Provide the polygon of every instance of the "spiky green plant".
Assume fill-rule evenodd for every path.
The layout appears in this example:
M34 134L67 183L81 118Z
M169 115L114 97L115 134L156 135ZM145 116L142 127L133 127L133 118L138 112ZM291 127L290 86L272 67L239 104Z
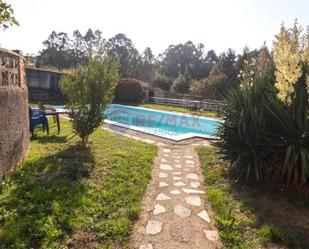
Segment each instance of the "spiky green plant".
M276 91L270 79L258 79L252 86L246 86L231 91L227 99L223 112L224 121L221 125L217 134L220 138L215 144L219 147L225 159L231 162L231 167L232 171L237 173L238 177L244 177L247 179L266 180L282 180L286 183L290 183L293 179L294 184L305 184L309 179L309 127L308 104L308 96L303 84L299 83L292 99L291 105L287 106L277 98Z

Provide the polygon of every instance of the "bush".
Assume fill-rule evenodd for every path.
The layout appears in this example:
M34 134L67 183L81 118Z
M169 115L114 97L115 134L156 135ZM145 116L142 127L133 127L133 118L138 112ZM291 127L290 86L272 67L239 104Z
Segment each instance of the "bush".
M172 79L166 76L161 74L157 74L155 77L154 82L153 81L154 85L155 86L165 91L170 91L172 83L173 83Z
M254 82L252 87L246 86L231 91L226 101L226 105L223 109L223 115L224 123L222 123L217 135L221 138L216 143L227 160L231 161L231 167L233 171L237 173L238 177L245 177L248 179L253 177L257 180L268 180L275 181L282 180L286 183L292 182L296 185L301 185L307 182L309 178L309 128L308 105L308 96L305 89L301 83L297 85L292 104L288 106L279 100L272 82L266 79L262 79Z
M118 83L115 92L115 101L117 102L132 103L141 103L144 97L144 93L142 88L143 82L135 79L127 78L122 78Z
M206 96L207 89L206 91L207 87L206 82L207 82L207 78L202 78L204 79L196 80L192 80L190 87L190 94L194 96L200 96L204 98L205 94Z
M104 57L99 57L97 58L90 58L87 66L78 69L72 73L65 75L61 81L61 89L65 99L65 104L70 110L70 116L72 120L73 128L74 132L82 139L82 145L85 146L88 140L89 135L97 128L99 127L103 120L103 113L108 104L112 102L115 86L118 79L118 67L114 64L110 62L108 58Z
M183 73L185 74L179 74L179 75L174 81L172 86L172 90L175 92L179 93L184 94L189 92L192 79L191 78L188 72Z

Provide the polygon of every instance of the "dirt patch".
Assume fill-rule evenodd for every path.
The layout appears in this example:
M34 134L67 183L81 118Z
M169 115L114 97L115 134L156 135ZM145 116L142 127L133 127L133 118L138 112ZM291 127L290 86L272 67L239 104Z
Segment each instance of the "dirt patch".
M99 245L99 243L95 237L95 235L87 231L80 229L76 229L78 230L75 230L69 243L67 244L69 248L74 249L97 248Z

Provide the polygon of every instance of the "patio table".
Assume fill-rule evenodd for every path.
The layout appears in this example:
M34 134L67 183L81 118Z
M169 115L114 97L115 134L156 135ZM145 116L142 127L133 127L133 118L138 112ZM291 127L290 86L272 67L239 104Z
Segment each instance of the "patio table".
M46 116L53 116L54 121L56 121L57 125L57 131L59 135L60 133L61 128L60 125L60 120L59 115L65 115L69 114L69 111L64 111L66 110L62 111L61 109L61 111L56 109L52 106L44 106L44 111Z

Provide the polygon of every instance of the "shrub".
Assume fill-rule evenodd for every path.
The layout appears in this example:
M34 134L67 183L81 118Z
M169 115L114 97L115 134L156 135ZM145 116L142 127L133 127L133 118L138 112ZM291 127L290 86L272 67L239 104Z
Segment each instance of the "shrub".
M183 73L185 74L179 74L179 75L174 81L172 86L172 90L175 92L183 94L188 93L190 89L190 85L192 80L188 72Z
M155 77L154 82L154 86L155 86L161 89L166 91L170 91L172 83L173 83L172 79L166 76L161 74L157 74Z
M202 78L204 79L196 80L192 80L190 87L190 94L194 96L199 96L204 97L206 95L207 89L206 91L207 87L206 82L207 82L207 78Z
M142 88L143 82L135 79L127 78L122 78L117 84L117 86L115 92L115 101L118 102L138 103L142 102L142 101L144 97L144 93Z
M232 170L237 173L238 177L246 176L247 179L254 177L258 180L282 180L286 183L292 182L297 185L306 183L309 178L309 129L308 106L308 97L305 89L302 84L298 84L296 92L297 97L294 97L291 105L287 106L279 100L276 94L277 93L272 83L266 79L254 81L253 86L246 86L231 91L226 101L226 105L223 109L223 117L224 121L219 129L218 134L220 140L216 143L223 153L226 159L230 161Z
M274 43L274 62L276 69L274 78L271 74L272 70L267 70L267 59L263 61L266 67L262 70L254 70L254 63L252 67L248 64L241 73L242 83L240 88L232 91L226 102L223 113L225 122L221 126L218 133L221 139L217 144L227 159L231 161L233 169L238 173L240 177L246 175L247 179L253 176L258 180L265 179L273 181L281 180L298 187L307 183L309 179L309 108L308 104L309 86L308 70L309 66L309 33L301 36L301 28L295 23L293 29L286 29L283 25ZM260 81L261 75L267 75L274 80L265 78Z
M96 58L90 58L87 66L75 70L74 72L63 77L61 81L61 89L64 96L66 105L70 110L70 118L71 116L74 131L82 140L82 145L85 146L88 140L89 135L97 128L98 128L103 120L103 113L107 105L112 102L115 86L118 79L118 67L106 57L98 57Z

